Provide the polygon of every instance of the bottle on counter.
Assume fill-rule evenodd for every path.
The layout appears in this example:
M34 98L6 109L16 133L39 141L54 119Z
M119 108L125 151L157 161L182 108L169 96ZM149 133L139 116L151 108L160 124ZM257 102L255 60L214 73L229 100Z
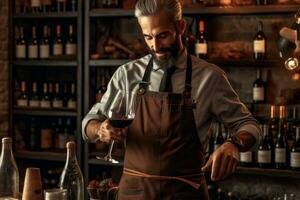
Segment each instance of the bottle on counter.
M12 150L12 139L8 137L4 137L2 140L2 150L0 158L0 198L5 197L9 198L7 197L19 198L19 173L18 168L16 164Z
M296 139L294 143L291 148L290 155L290 165L291 169L296 170L300 170L300 127L296 127Z
M60 178L59 187L62 189L67 189L67 199L70 200L80 200L84 199L84 186L83 177L79 166L78 163L76 155L76 147L75 142L68 142L66 146L67 148L67 156L65 165L62 173Z
M263 25L262 21L259 21L257 29L258 29L258 31L255 36L253 42L253 49L254 59L257 60L262 60L266 58L266 40L267 40L265 35L263 31Z
M195 44L195 55L199 58L206 59L208 56L208 46L206 37L205 32L205 25L203 20L200 20L198 26L199 32L197 38L197 40Z
M264 126L263 124L263 135L264 133L263 139L260 144L257 151L257 162L259 167L262 168L271 168L272 164L273 147L274 147L272 138L270 140L269 126L265 124Z
M257 75L256 79L253 84L253 102L256 103L261 103L265 101L265 83L262 79L262 72L260 68L258 68L257 71Z

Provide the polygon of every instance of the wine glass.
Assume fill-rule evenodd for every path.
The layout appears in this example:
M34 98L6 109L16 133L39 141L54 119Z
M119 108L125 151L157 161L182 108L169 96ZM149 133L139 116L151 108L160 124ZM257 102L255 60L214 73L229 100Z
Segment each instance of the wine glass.
M107 118L109 122L109 124L115 128L125 128L129 126L132 122L135 116L135 112L136 104L135 105L136 98L136 94L133 92L131 92L119 90L115 96L111 99L109 99L104 108L103 113ZM102 157L97 156L97 159L103 160L114 163L118 163L120 162L112 158L112 152L114 145L115 141L111 140L109 147L109 150L106 156Z

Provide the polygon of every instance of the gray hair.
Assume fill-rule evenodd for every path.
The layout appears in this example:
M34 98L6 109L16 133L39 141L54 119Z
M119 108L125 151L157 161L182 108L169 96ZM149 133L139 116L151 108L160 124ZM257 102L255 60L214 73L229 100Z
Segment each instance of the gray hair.
M138 0L135 6L135 16L138 18L144 16L156 15L157 14L162 10L168 12L170 19L174 20L174 22L178 21L182 19L182 8L179 0Z

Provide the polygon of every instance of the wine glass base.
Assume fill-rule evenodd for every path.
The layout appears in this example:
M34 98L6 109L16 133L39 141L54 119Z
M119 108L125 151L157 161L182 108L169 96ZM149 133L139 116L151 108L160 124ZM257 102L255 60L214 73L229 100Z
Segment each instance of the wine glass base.
M114 164L116 164L121 163L119 161L112 158L108 156L103 157L97 156L96 155L96 159L101 160L102 160L113 163Z

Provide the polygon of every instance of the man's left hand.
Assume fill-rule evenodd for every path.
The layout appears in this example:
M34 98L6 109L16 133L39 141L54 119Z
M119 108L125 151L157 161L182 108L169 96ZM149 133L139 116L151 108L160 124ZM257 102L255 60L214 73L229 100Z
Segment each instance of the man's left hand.
M215 150L207 162L202 168L202 172L207 172L211 171L211 180L213 181L222 180L231 174L235 172L237 166L239 161L239 153L238 148L231 143L229 142L225 142L225 143Z

